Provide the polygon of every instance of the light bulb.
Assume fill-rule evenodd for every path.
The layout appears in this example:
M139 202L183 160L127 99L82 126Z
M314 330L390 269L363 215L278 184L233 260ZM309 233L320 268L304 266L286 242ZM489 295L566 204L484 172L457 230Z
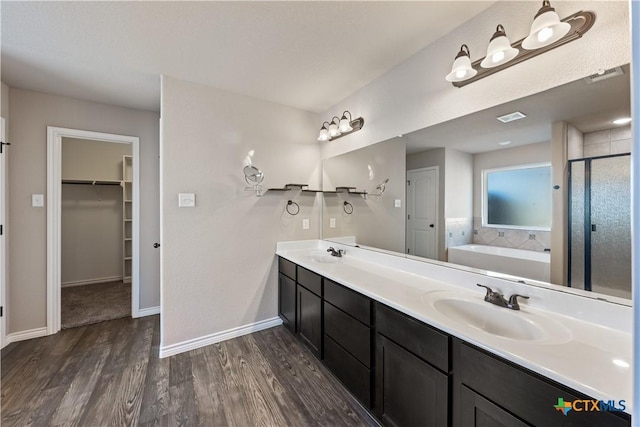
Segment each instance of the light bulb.
M494 63L499 62L505 58L505 54L504 51L500 51L498 52L497 52L492 55L492 60Z
M464 78L466 76L467 72L468 71L464 69L460 69L455 72L455 76L458 78Z
M317 139L319 141L328 141L329 139L329 135L327 129L323 127L320 131L319 135Z
M332 123L329 127L329 136L334 137L338 136L341 134L336 124L334 123Z
M549 27L545 27L538 32L537 37L538 41L542 43L545 42L550 39L553 35L553 29Z
M339 131L343 133L347 132L351 132L353 129L349 122L349 121L346 117L342 116L344 117L340 120Z

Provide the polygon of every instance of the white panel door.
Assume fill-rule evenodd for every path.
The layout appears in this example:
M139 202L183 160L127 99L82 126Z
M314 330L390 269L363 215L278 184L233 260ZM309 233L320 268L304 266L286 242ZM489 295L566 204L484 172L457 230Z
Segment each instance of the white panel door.
M407 171L407 219L406 223L407 249L408 254L434 259L438 259L437 239L438 209L438 167Z
M0 208L0 298L0 308L1 312L0 323L0 349L7 345L6 338L6 281L7 277L6 272L6 225L5 221L6 209L6 159L7 145L6 136L5 119L0 116Z

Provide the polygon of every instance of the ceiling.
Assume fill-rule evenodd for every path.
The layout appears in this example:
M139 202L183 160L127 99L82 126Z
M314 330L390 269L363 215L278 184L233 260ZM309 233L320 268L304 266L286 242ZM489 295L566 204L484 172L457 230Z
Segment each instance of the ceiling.
M490 6L495 1L359 2L328 1L268 2L150 2L73 2L5 2L1 3L2 37L1 41L2 81L11 86L122 106L156 111L160 109L160 74L166 75L314 112L324 111Z
M612 120L621 117L630 117L631 102L630 97L630 82L629 65L622 67L624 74L594 83L588 83L582 79L530 96L404 135L403 139L407 147L407 153L414 153L433 148L446 147L473 154L541 142L549 142L551 138L551 124L558 121L567 121L584 133L613 128ZM528 117L505 124L497 120L497 117L517 111L524 113ZM498 142L512 141L506 146L499 146Z

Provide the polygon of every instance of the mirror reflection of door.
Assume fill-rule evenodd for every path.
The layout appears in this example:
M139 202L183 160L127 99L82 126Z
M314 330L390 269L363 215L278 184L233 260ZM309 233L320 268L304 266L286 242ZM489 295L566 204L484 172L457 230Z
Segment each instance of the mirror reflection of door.
M631 226L630 197L630 154L593 158L570 161L570 181L569 204L570 208L569 227L570 251L569 286L625 298L631 298L631 235L629 231Z
M434 259L438 259L438 248L437 241L438 231L437 227L438 221L438 167L427 168L407 171L407 217L406 226L407 254Z

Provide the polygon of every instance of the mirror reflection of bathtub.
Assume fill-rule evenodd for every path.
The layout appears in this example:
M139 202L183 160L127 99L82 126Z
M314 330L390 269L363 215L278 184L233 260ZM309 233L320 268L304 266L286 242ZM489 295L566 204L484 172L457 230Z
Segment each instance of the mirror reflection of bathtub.
M468 244L448 248L448 262L460 265L482 269L546 282L550 282L550 252L541 252L503 247L472 244Z

